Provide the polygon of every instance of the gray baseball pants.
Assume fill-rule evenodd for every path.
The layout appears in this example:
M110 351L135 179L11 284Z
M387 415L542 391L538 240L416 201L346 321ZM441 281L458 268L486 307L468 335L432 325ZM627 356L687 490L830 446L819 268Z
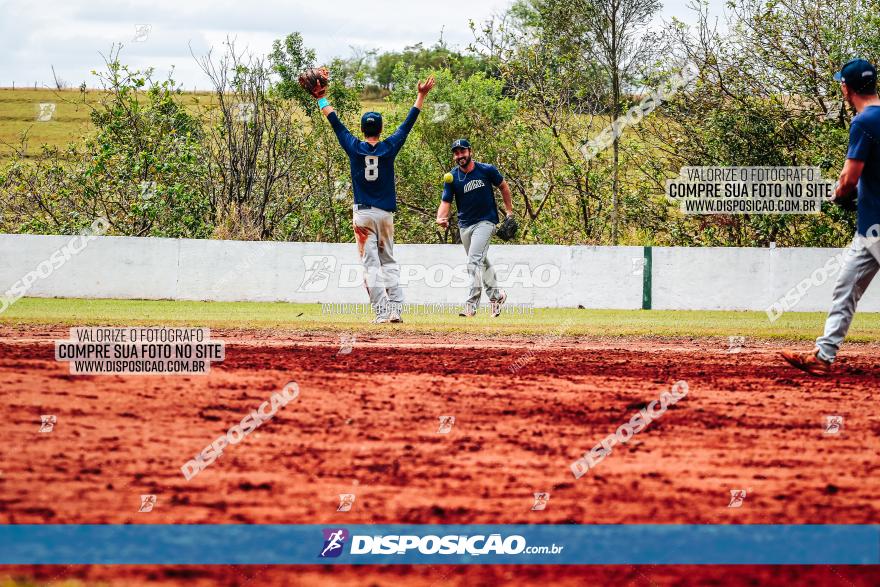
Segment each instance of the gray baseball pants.
M466 304L467 309L476 311L479 306L483 285L490 302L495 300L502 294L498 288L495 272L490 263L487 255L490 242L495 226L492 222L482 221L478 223L461 229L460 233L462 243L468 256L468 263L467 268L471 283L469 294Z
M399 283L400 279L400 268L393 257L394 237L394 214L378 208L361 209L353 211L353 223L359 252L365 271L365 284L372 306L376 313L377 318L388 318L400 315L404 299Z
M847 258L835 285L832 304L826 321L824 334L816 340L816 344L819 349L818 355L821 359L833 362L850 327L859 301L870 283L880 268L880 244L857 234L847 254Z

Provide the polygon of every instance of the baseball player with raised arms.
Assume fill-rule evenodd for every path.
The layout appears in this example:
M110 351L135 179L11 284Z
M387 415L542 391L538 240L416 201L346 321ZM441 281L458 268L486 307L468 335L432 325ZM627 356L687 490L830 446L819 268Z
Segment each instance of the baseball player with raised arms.
M394 213L397 209L395 182L394 161L414 125L423 105L424 99L435 84L434 76L418 82L416 101L403 122L395 132L384 140L379 140L384 126L381 113L367 112L362 116L361 124L364 140L359 140L347 129L324 96L329 76L327 69L314 69L303 73L299 80L301 85L318 100L318 105L333 129L341 146L349 158L354 199L353 221L359 253L365 269L365 285L376 315L373 323L402 322L401 311L404 300L399 283L399 267L393 256L394 238Z
M858 113L851 122L847 157L832 202L848 208L854 203L857 211L857 232L835 286L831 308L825 324L824 334L817 339L815 348L810 352L783 351L782 356L791 365L812 374L823 376L828 374L852 322L858 302L880 268L880 140L880 99L877 94L877 71L874 65L862 59L852 59L833 77L839 82L845 99Z
M448 227L451 204L454 199L457 209L461 240L468 256L468 273L471 280L469 295L460 316L469 317L476 315L484 286L491 305L492 314L495 318L500 315L502 307L507 298L507 293L498 288L496 276L488 258L489 243L499 219L493 188L498 187L502 194L507 217L513 217L512 197L509 186L495 166L477 162L472 159L470 142L464 138L453 142L451 149L456 167L446 174L444 188L436 218L437 225Z

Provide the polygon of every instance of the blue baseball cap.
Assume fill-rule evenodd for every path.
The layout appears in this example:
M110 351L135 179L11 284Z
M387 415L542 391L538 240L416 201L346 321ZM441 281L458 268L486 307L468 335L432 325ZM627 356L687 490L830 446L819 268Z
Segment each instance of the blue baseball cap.
M457 139L452 143L451 150L453 151L458 148L465 149L470 149L471 145L467 139Z
M381 114L377 112L367 112L362 116L361 123L361 128L364 135L370 137L379 136L382 130L383 122Z
M846 85L857 92L862 89L876 84L877 76L877 71L874 65L863 59L858 58L848 61L834 76L835 81L846 83Z

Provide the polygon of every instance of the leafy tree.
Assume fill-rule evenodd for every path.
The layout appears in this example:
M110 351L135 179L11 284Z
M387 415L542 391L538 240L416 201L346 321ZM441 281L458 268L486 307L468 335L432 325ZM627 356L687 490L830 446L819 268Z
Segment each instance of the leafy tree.
M390 90L395 80L395 71L400 64L411 67L418 73L443 69L447 69L452 72L454 76L461 79L468 78L475 73L487 71L486 65L479 56L459 53L448 48L442 40L431 47L426 47L421 43L407 47L401 52L386 52L378 55L375 60L373 76L377 84L386 89Z
M877 61L880 38L867 22L877 18L877 0L859 0L855 3L759 0L740 0L730 4L729 19L722 33L709 17L707 5L694 5L698 19L695 28L675 22L668 32L683 55L702 70L696 90L676 97L664 107L664 116L647 120L636 130L650 151L662 154L668 171L654 168L655 193L661 193L663 180L684 165L806 165L822 167L832 176L841 167L846 150L849 113L840 107L842 97L832 74L855 53ZM775 242L784 245L838 246L844 244L854 230L853 217L829 204L820 216L773 215L684 217L672 214L671 244L752 246Z
M46 147L35 161L15 160L0 178L0 208L4 211L2 225L3 231L71 234L89 225L100 215L109 221L111 234L142 236L203 238L211 235L210 203L201 190L201 177L204 172L201 124L174 99L182 92L171 79L160 82L152 80L152 70L140 71L132 70L118 62L119 48L114 48L106 62L106 72L93 72L100 79L104 90L101 101L92 107L91 118L96 130L85 138L81 144L71 144L63 151Z
M444 242L458 241L457 228L440 234L436 229L434 221L443 187L442 178L445 172L453 166L449 145L457 138L466 137L472 142L475 160L499 164L505 146L505 127L513 120L516 110L516 102L503 96L503 83L479 73L461 80L448 69L433 72L437 83L405 146L398 156L396 166L398 202L402 212L397 218L397 231L402 242L427 242L437 239ZM388 100L393 109L385 127L390 130L398 123L413 101L417 81L421 74L415 67L400 64L395 71L393 89ZM421 72L422 78L428 73Z
M280 79L275 88L280 96L287 99L301 99L309 98L303 91L297 81L301 72L308 68L315 67L316 55L314 50L306 47L300 33L296 32L290 34L282 40L277 40L273 42L272 50L268 57L272 70Z
M582 51L545 24L545 3L520 1L509 12L487 22L479 29L473 24L476 39L474 49L481 51L505 84L506 91L519 105L516 136L510 137L506 152L519 177L510 185L521 196L531 224L529 229L538 242L575 242L597 244L604 242L609 231L611 202L607 167L594 159L588 161L578 151L580 144L602 127L608 88L596 63L585 60ZM554 241L557 235L563 240Z
M581 58L582 67L589 69L597 66L608 82L610 121L617 119L623 111L626 89L648 62L655 48L656 40L650 33L649 24L661 8L660 0L539 0L540 25L551 34L559 38L564 46L570 47L569 54ZM612 145L612 183L611 238L612 244L618 244L618 229L620 185L620 138L615 135Z

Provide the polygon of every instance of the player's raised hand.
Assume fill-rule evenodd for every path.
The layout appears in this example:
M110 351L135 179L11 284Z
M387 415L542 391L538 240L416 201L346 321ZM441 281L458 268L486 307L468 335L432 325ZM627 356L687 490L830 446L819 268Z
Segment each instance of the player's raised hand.
M433 75L431 75L424 82L418 81L418 93L421 95L425 95L434 87L435 83L435 79Z
M418 91L416 100L414 106L415 108L422 109L424 101L427 95L434 86L435 84L435 79L433 75L430 75L424 82L418 81L417 89Z

